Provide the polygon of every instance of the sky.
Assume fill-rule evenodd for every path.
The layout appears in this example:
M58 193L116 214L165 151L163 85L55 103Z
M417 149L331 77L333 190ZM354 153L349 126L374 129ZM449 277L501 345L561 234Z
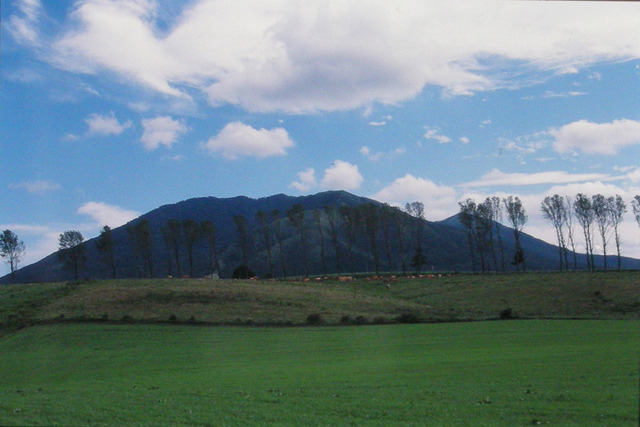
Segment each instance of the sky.
M630 209L631 200L640 190L640 2L413 1L165 0L5 0L1 5L0 123L0 229L12 229L27 246L22 267L56 251L60 232L79 229L87 239L97 236L102 225L117 227L156 207L195 197L264 197L281 193L298 196L329 190L344 190L394 205L423 201L427 220L442 220L457 213L459 200L512 195L522 198L529 219L523 231L555 244L554 228L540 215L540 204L546 195L620 194L630 208L622 225L622 254L640 257L640 230ZM3 262L0 275L9 271Z

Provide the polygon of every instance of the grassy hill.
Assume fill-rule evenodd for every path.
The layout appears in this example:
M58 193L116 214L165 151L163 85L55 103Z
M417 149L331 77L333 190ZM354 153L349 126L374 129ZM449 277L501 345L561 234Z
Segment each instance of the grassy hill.
M528 319L570 318L575 319L640 319L640 271L623 271L603 273L538 273L491 275L440 275L417 278L398 278L396 282L388 278L362 277L350 282L341 282L335 278L318 281L263 281L172 279L150 279L9 285L0 287L0 329L7 331L31 324L64 322L183 323L222 325L260 325L349 324L472 321L514 317Z

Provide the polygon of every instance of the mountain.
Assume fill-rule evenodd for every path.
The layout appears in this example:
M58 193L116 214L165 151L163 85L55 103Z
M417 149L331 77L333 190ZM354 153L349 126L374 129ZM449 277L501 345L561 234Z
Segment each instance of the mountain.
M351 271L350 254L353 253L353 271L375 273L375 261L364 219L359 218L352 253L345 223L338 215L337 240L340 268L338 272L334 245L330 237L331 226L323 209L328 206L353 208L369 204L381 208L389 207L373 200L343 191L328 191L309 196L293 197L282 194L256 199L241 196L232 198L202 197L159 207L112 231L117 278L138 277L149 274L133 250L128 230L144 221L148 223L152 238L151 264L153 277L165 277L178 271L174 253L167 250L161 230L171 220L211 221L215 227L220 270L219 277L230 278L234 270L244 262L238 231L233 216L241 215L245 218L248 230L246 248L248 268L263 278L269 274L269 259L261 229L255 217L258 212L272 213L276 209L279 213L275 222L271 224L272 258L275 277L282 277L282 270L273 227L279 224L282 230L282 246L287 276L303 276L307 269L311 275L336 273L347 274ZM386 240L380 224L374 229L380 269L384 271L402 271L401 240L406 249L404 259L408 269L416 247L416 227L421 224L421 244L425 260L422 271L472 271L472 264L465 231L457 216L436 222L425 221L420 222L406 213L393 209L403 219L404 231L401 235L392 222ZM73 276L54 253L35 263L16 271L15 282L24 283L29 282L73 280ZM527 268L533 270L552 270L558 268L558 247L522 233L521 240L526 256ZM100 279L110 277L110 269L101 262L95 238L84 242L87 260L80 273L82 278ZM193 277L201 277L213 273L205 241L199 241L193 248ZM307 265L305 269L304 252L299 233L287 217L287 211L297 204L303 206L307 246ZM516 269L509 263L513 257L515 246L512 229L499 225L508 272ZM182 274L189 273L187 251L183 244L180 248L180 263ZM640 260L623 258L623 268L640 268ZM0 278L0 283L12 282L10 275ZM584 255L580 255L579 267L584 268ZM602 265L602 257L596 257L596 265ZM323 244L325 256L324 267L322 261ZM320 217L320 230L317 221L318 213Z

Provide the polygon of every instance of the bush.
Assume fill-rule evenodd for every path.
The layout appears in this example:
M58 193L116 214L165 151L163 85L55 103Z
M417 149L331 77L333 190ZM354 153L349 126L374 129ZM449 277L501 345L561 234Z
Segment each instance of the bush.
M367 318L361 315L356 317L354 323L358 325L365 325L369 323Z
M500 319L505 320L517 319L517 315L514 314L512 308L506 308L500 312Z
M174 323L176 323L178 319L176 315L174 314L173 314L169 316L169 322Z
M350 316L348 315L343 315L340 320L340 323L344 325L347 325L352 323L352 320Z
M233 271L232 276L233 279L248 279L255 276L255 274L248 266L244 265L240 265Z
M396 321L399 323L411 324L420 323L422 322L422 319L415 313L409 312L405 312L407 313L403 313L396 318Z
M306 323L309 325L318 325L323 323L322 317L320 313L314 313L309 315L306 319Z

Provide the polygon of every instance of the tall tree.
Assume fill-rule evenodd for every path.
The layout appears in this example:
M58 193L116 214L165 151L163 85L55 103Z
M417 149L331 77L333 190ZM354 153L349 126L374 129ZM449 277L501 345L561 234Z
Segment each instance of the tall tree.
M393 209L389 204L385 203L380 209L380 222L387 262L389 272L393 271L393 267L391 245L391 226L393 215Z
M632 210L637 223L640 227L640 195L635 195L633 200L632 201Z
M486 271L490 270L489 256L492 244L491 239L491 232L493 228L492 210L491 203L484 202L476 205L476 208L474 212L476 231L475 229L476 244L480 256L481 268L483 273ZM495 256L494 258L494 267L495 265Z
M618 270L621 270L621 246L619 230L619 226L623 219L624 214L627 210L626 205L624 201L620 195L615 195L612 205L611 213L611 222L613 226L617 255L617 266Z
M127 231L136 257L139 261L140 272L143 277L154 277L153 270L153 236L147 219L142 219L134 225L127 227Z
M110 226L105 225L101 230L99 235L95 243L97 249L101 256L102 262L110 269L112 278L115 279L116 277L116 267L114 255L115 251L115 244L112 235Z
M571 247L572 254L573 258L573 270L576 271L578 263L577 262L577 253L575 244L574 233L574 224L573 220L575 216L575 212L572 200L570 196L565 196L564 201L564 205L566 213L566 224L568 240Z
M421 271L423 260L426 264L426 260L422 246L422 239L425 216L424 203L417 201L411 203L407 203L405 206L406 211L415 218L414 222L415 226L415 252L412 263L415 262L417 272Z
M524 251L521 245L520 238L522 230L528 219L525 209L520 199L516 196L509 196L503 200L507 214L507 216L513 230L516 248L513 262L516 266L516 270L519 271L519 265L523 264L523 271L526 271L526 265Z
M306 278L309 274L307 239L307 230L305 220L305 210L302 204L298 203L287 210L287 216L291 224L296 230L300 239L303 260L305 275Z
M559 255L559 270L563 270L563 259L565 268L568 269L566 251L567 253L566 243L564 235L564 229L566 222L566 213L564 200L559 194L553 194L555 195L545 197L541 205L541 210L545 218L551 223L555 230L558 243Z
M334 249L336 262L336 273L340 274L341 268L340 256L339 249L338 226L338 213L335 207L329 205L324 207L325 216L327 220L329 227L329 235Z
M319 238L320 246L321 263L322 269L323 274L326 274L327 270L326 262L325 247L324 239L323 214L323 210L317 209L313 211L316 226Z
M607 246L609 238L609 233L612 226L611 217L611 213L614 201L613 197L606 197L601 194L592 195L592 208L595 222L600 235L602 245L604 264L604 269L606 272L608 268L607 259Z
M498 264L495 246L494 225L496 221L494 206L491 198L488 196L482 204L482 211L485 212L486 224L488 231L488 242L493 263L494 271L498 272Z
M59 235L58 254L58 258L64 263L66 268L71 270L74 274L74 280L77 281L79 276L79 272L86 260L84 240L81 232L74 230L64 232Z
M182 221L182 230L184 238L185 247L187 251L188 260L189 264L189 273L190 277L194 277L194 267L193 269L194 262L194 250L197 244L202 238L202 230L199 223L192 219L186 219Z
M286 267L284 250L283 246L284 240L284 235L282 227L282 222L280 218L280 213L278 209L274 209L270 214L274 233L278 246L279 258L281 266L282 272L282 277L285 278L287 277L287 271Z
M182 229L181 222L175 219L171 219L167 221L166 228L167 238L171 245L173 249L173 253L176 265L177 273L177 277L182 277L181 262L180 250L182 243Z
M249 234L249 230L247 222L245 217L241 214L233 215L233 220L235 225L239 241L239 246L241 250L242 258L242 262L244 266L248 267L248 256Z
M357 210L348 206L342 206L338 209L343 220L343 224L345 231L347 250L349 255L351 276L354 274L354 247L356 241L359 217Z
M502 208L501 199L497 196L492 196L491 200L494 222L495 234L498 240L498 246L500 254L500 268L503 273L505 270L504 245L502 238L502 234L500 229L503 218L503 212Z
M269 217L266 212L262 211L258 211L256 214L256 220L260 229L264 243L265 249L267 255L268 271L269 277L273 277L274 273L272 257L272 242L270 226L269 221Z
M18 237L15 233L8 229L3 231L0 237L0 256L6 259L11 271L12 279L15 279L15 272L22 257L25 251L25 247L23 242Z
M209 220L201 221L201 228L208 252L208 266L211 273L216 273L219 277L221 273L220 270L220 265L217 246L217 235L215 226L213 222Z
M475 216L476 204L474 200L468 197L466 200L458 203L459 207L459 219L465 231L466 236L472 263L472 270L475 274L477 268L475 240L476 229L475 222L476 214Z
M365 232L369 243L371 254L373 258L376 275L379 275L380 271L380 264L378 246L378 239L380 219L378 207L372 203L367 203L358 206L358 211L361 218L363 219Z
M160 230L165 248L167 259L167 270L168 276L172 276L173 274L172 266L173 246L172 238L170 230L167 226L161 226Z
M594 214L591 199L582 193L578 193L573 204L573 210L577 220L581 227L582 227L585 241L585 250L586 252L588 271L595 271L593 252L592 233L592 227L594 220Z
M393 207L391 211L392 215L391 218L395 227L397 234L399 253L401 264L402 271L403 275L407 276L406 253L406 246L405 241L407 225L406 221L407 217L405 212L404 212L399 208Z

